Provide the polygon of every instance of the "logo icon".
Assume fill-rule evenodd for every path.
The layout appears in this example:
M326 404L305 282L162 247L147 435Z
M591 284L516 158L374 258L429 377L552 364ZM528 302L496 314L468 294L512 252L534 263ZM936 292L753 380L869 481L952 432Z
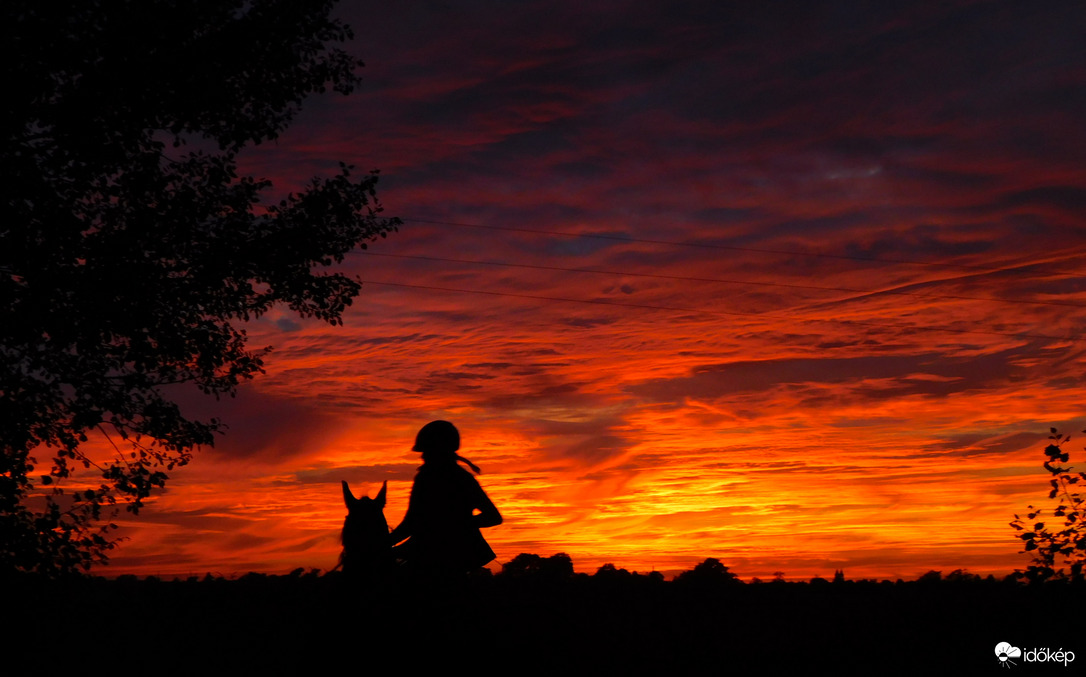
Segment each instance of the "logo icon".
M1016 664L1010 658L1020 658L1022 654L1021 649L1006 642L999 642L995 648L995 653L999 661L1001 666L1009 668Z

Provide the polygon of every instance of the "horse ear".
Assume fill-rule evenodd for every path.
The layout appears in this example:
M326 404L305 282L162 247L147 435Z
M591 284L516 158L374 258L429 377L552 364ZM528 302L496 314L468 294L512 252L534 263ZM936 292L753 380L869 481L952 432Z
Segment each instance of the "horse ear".
M387 480L383 483L382 488L374 499L377 504L379 508L383 509L385 505L386 501L387 489Z
M353 495L346 481L342 481L342 487L344 502L348 509L352 507L357 500Z

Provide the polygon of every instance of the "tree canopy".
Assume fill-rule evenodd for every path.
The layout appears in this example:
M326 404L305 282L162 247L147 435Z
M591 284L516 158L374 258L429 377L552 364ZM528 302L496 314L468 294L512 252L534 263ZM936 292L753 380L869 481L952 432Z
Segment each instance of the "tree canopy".
M306 96L329 89L347 95L357 86L359 61L335 45L351 39L350 28L329 16L334 3L321 0L108 0L50 3L14 0L3 5L4 78L0 226L0 571L71 572L105 560L114 543L111 506L124 504L131 512L201 445L210 445L222 422L186 419L164 388L185 382L220 397L262 371L262 351L249 348L243 323L281 304L300 314L336 324L359 291L359 281L329 269L353 249L395 230L400 221L381 217L375 191L377 172L357 176L350 164L271 205L261 198L271 182L239 174L237 160L243 148L274 139L289 125ZM104 462L84 453L89 434L103 436L115 444L116 456Z

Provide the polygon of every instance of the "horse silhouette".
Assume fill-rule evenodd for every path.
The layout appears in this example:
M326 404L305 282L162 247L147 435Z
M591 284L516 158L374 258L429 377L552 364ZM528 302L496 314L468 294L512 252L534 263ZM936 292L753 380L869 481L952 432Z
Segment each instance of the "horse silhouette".
M378 582L389 577L395 568L395 561L389 537L389 527L383 512L387 493L387 480L375 498L364 496L357 498L352 494L347 482L343 480L342 485L344 501L348 511L341 534L342 550L339 563L345 575L360 580Z

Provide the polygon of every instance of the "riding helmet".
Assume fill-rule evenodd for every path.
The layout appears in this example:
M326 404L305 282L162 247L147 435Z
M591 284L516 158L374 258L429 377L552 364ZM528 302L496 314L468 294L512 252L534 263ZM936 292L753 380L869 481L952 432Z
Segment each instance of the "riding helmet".
M412 450L417 452L436 451L456 452L460 447L460 438L458 430L452 423L442 420L435 420L423 426L418 433Z

